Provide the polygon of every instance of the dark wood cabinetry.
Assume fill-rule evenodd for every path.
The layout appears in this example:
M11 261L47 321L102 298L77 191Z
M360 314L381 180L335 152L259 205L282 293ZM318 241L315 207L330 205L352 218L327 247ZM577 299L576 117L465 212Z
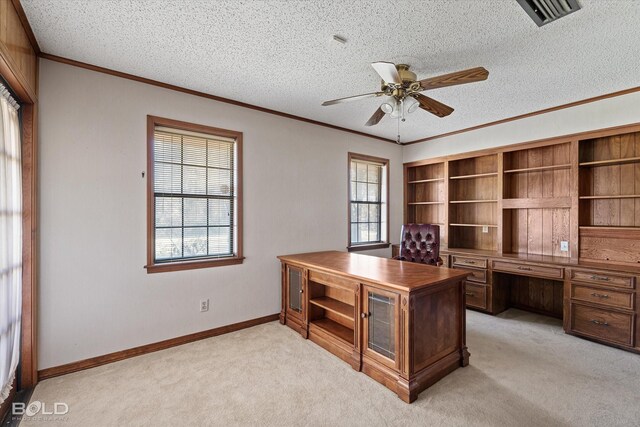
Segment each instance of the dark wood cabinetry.
M414 401L419 393L458 367L467 365L469 355L465 345L464 272L350 253L336 252L320 252L277 257L282 261L283 281L281 321L314 342L397 393L400 398L408 402ZM294 295L302 295L300 305ZM296 291L301 283L302 293Z
M405 222L437 222L441 227L441 256L446 266L467 271L466 287L467 307L496 315L509 307L516 307L564 319L565 332L640 352L640 328L638 294L635 283L640 271L640 123L415 162L405 164ZM439 202L437 216L424 213L415 206L418 201ZM437 191L427 192L415 184L421 179L437 179Z

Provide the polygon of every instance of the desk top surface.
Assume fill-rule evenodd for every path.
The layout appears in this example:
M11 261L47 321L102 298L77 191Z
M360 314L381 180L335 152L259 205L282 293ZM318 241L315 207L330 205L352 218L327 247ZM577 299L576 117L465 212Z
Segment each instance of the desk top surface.
M453 279L463 280L468 274L467 272L434 266L366 255L335 251L317 252L277 256L280 260L293 263L315 269L353 278L359 279L365 282L378 284L388 288L410 292L423 288L436 285Z

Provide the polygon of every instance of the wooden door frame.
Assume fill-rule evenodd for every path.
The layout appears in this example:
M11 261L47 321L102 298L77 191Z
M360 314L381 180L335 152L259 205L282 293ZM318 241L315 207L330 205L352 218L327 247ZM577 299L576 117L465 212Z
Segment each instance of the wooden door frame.
M38 220L37 201L38 197L37 174L37 97L33 89L25 80L11 57L4 49L0 49L0 75L8 84L17 97L20 104L22 160L23 235L22 308L21 351L18 388L22 389L33 388L37 383L37 300L37 228Z

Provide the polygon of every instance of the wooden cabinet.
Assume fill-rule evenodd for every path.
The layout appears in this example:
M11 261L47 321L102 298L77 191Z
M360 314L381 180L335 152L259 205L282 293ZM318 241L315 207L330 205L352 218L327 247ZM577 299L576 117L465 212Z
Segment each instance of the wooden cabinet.
M477 308L483 310L488 310L487 297L487 289L486 285L481 285L466 281L465 283L465 287L466 305L470 307Z
M635 289L636 277L632 275L618 272L613 273L608 271L585 269L571 269L570 276L570 299L568 331L573 334L609 343L626 348L638 348L640 344L637 335L637 318L636 305L638 297Z
M578 334L617 344L633 347L634 341L633 331L634 329L634 314L598 308L571 302L571 331Z
M469 356L465 342L464 280L466 272L351 253L329 251L325 252L280 256L283 274L283 291L281 321L314 342L395 392L406 402L413 402L419 393L458 367L467 365ZM296 290L300 271L302 275L302 292L301 313L297 309L297 301L286 292Z
M294 328L299 329L304 335L305 300L303 296L306 286L306 272L303 267L287 264L282 264L282 307L280 315L280 323L285 323Z
M399 294L367 286L363 286L363 311L361 315L363 322L363 338L365 343L363 347L363 356L370 358L393 369L398 369L398 352L399 348L398 341L400 336L399 309Z
M635 279L640 275L640 123L552 138L417 161L404 164L405 186L405 222L441 223L441 256L452 268L466 270L467 307L493 314L513 307L561 318L566 332L631 350L640 352L640 304ZM603 324L596 313L607 319Z

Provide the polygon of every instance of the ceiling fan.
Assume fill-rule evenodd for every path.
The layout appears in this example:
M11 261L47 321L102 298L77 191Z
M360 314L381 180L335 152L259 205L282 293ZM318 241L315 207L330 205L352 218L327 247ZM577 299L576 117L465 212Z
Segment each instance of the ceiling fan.
M377 109L365 125L370 126L378 124L385 114L389 114L393 117L403 121L405 112L410 113L420 108L439 117L445 117L452 113L454 109L419 92L456 85L486 80L489 73L484 67L478 67L416 81L417 75L409 70L410 66L405 64L395 64L388 62L373 62L372 66L382 79L382 83L380 91L326 101L321 105L326 106L373 97L387 96L392 97L391 103L385 102Z

